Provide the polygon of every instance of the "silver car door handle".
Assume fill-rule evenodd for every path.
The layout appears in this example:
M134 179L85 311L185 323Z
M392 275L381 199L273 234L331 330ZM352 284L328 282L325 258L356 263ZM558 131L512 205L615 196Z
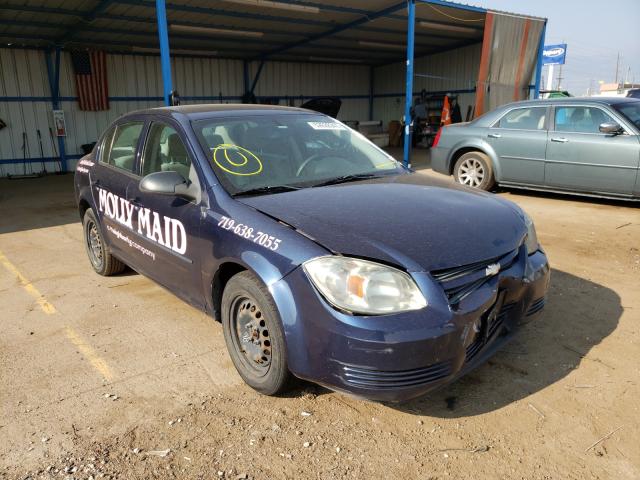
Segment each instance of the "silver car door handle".
M501 134L493 133L487 135L489 136L487 137L492 138L501 138Z
M554 137L556 138L551 138L551 141L554 142L563 143L567 143L569 140L567 138L561 137Z

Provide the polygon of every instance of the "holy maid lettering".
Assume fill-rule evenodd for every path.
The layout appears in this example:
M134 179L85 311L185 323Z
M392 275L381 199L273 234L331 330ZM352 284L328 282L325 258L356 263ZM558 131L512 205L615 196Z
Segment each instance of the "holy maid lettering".
M134 205L129 201L102 188L98 188L99 210L107 217L154 242L166 247L180 254L185 254L187 247L187 238L185 229L181 221L160 214L150 209Z

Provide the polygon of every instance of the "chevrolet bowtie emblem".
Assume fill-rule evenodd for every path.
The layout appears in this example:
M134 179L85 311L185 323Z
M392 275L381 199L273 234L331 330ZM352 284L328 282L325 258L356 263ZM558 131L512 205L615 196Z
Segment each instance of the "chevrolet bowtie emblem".
M486 277L493 276L499 273L501 267L499 263L495 263L487 266L485 270L485 275Z

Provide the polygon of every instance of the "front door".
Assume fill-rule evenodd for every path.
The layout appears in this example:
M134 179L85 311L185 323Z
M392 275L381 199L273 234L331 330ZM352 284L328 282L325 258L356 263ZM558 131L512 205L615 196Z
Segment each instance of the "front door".
M142 270L146 275L152 278L193 305L200 305L203 300L198 249L201 217L200 199L192 201L179 197L142 192L137 183L129 186L128 198L138 209L136 228L137 235L144 250L142 258L143 265ZM141 162L141 171L142 177L151 173L166 171L174 171L179 173L187 180L200 186L197 173L183 139L174 126L154 121L150 127L145 144Z
M488 141L492 146L499 159L499 181L538 185L542 185L544 181L544 169L545 153L547 142L547 107L526 107L516 108L506 113L488 132Z
M622 123L599 106L571 106L555 106L554 125L549 134L545 172L546 184L551 187L595 193L632 195L640 159L640 145L638 136L627 132L619 135L604 134L599 131L600 124L607 122Z

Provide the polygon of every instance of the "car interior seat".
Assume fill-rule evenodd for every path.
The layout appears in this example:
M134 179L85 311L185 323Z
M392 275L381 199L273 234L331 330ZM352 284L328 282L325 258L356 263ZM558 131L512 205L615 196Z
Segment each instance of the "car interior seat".
M117 167L130 172L134 170L133 169L135 159L135 155L125 155L113 159L113 164Z
M185 179L189 179L190 161L184 145L180 139L179 135L176 133L171 133L167 139L167 152L166 157L161 165L161 171L174 171L182 175Z

